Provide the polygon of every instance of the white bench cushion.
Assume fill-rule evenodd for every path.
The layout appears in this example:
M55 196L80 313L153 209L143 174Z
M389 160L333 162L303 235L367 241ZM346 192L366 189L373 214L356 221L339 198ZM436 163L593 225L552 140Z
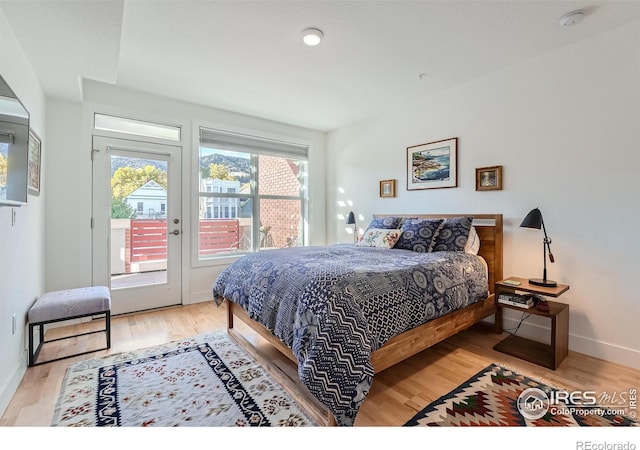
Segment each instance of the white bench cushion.
M29 311L28 316L29 323L37 323L53 321L71 317L82 316L110 311L111 307L111 298L109 289L105 286L95 286L67 290L55 291L46 293L39 297Z

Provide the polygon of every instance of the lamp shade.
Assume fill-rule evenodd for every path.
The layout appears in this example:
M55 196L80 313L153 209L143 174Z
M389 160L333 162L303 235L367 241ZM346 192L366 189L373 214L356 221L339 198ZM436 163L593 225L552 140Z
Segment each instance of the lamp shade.
M346 220L346 224L351 225L352 225L356 224L355 217L355 216L352 210L348 215Z
M556 281L548 280L547 277L547 268L546 266L547 252L551 263L555 262L550 246L551 240L548 236L542 215L538 207L530 211L520 224L520 227L535 229L542 229L544 234L543 245L543 277L540 279L529 279L530 284L548 287L552 287L557 285Z
M520 225L520 227L530 228L541 229L543 221L541 212L537 207L529 212Z

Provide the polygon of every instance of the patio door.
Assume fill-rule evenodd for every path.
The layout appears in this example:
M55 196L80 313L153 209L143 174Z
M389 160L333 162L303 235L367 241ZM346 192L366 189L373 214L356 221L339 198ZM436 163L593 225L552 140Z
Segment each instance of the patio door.
M93 284L110 286L112 298L112 314L119 314L181 304L181 253L182 229L180 180L181 147L101 136L93 136L92 162L93 166L92 218Z

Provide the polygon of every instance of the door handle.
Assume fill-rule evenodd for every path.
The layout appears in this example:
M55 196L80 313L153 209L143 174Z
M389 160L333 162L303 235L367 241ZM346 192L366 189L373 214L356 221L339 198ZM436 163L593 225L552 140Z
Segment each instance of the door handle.
M168 234L171 234L176 235L176 236L181 234L181 231L177 229L172 231Z

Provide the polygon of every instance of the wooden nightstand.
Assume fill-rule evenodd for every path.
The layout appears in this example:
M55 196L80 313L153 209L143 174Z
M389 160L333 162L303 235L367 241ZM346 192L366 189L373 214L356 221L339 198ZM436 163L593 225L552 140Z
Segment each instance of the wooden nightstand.
M493 347L496 350L551 369L556 369L568 353L569 305L563 303L548 301L549 311L541 311L533 307L525 309L496 302L501 293L513 294L518 293L529 293L549 297L557 298L569 289L568 285L559 284L554 287L543 287L530 284L527 279L516 277L511 277L505 280L520 282L519 286L508 284L503 280L495 283L496 313L495 319L497 331L502 332L503 318L503 308L516 310L539 316L551 318L551 344L549 345L514 335L509 336Z

